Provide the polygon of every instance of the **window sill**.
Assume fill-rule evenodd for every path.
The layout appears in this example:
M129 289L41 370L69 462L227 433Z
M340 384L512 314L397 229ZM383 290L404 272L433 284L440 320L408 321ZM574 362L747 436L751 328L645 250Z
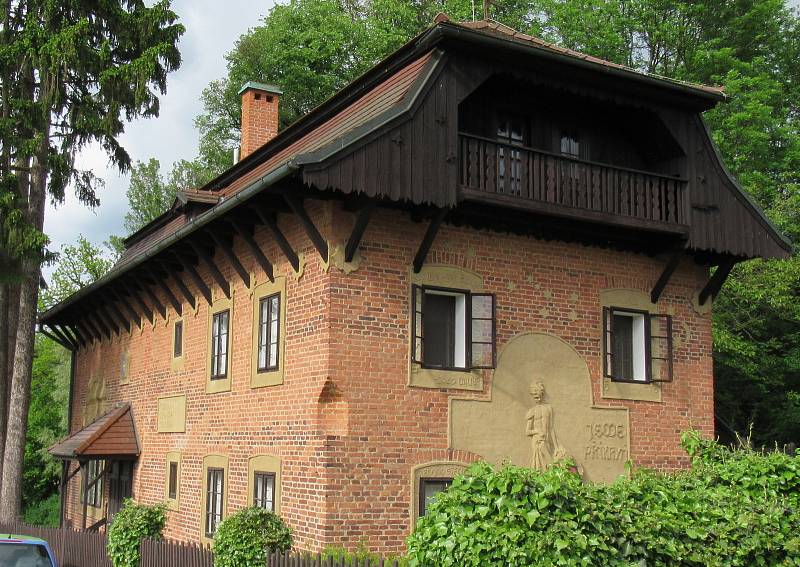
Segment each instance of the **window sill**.
M274 386L283 384L284 373L282 367L278 367L277 369L261 370L256 371L251 377L250 386L252 388L258 388Z
M615 399L637 401L662 402L662 390L659 383L655 383L631 381L615 381L606 377L602 377L602 398L607 399Z
M468 370L458 369L448 370L432 368L426 368L416 363L410 363L409 380L408 385L414 387L437 389L444 389L442 388L476 391L482 391L484 370Z

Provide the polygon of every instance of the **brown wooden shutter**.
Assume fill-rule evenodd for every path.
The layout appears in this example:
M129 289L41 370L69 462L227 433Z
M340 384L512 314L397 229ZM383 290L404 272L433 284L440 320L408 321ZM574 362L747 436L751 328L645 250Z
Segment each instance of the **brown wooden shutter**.
M649 343L648 376L650 382L669 382L673 381L672 334L672 317L668 315L655 315L651 314L648 318Z
M470 343L470 367L474 369L479 368L496 368L496 303L494 294L471 294L470 299L470 317L469 321Z
M411 334L411 355L412 361L421 364L423 359L423 312L424 292L422 287L418 285L412 285Z
M603 375L606 377L613 378L612 371L614 366L613 357L613 310L607 307L603 307Z

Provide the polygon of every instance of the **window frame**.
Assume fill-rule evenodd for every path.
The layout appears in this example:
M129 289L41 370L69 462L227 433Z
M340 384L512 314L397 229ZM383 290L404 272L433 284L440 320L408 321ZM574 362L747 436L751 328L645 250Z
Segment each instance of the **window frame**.
M447 371L470 372L477 369L496 369L497 353L497 303L496 294L483 292L474 292L468 289L454 288L433 285L419 284L411 284L411 361L419 365L424 369ZM426 295L428 291L434 293L439 292L443 295L464 295L464 357L465 367L456 366L450 367L432 365L425 362L425 351L424 328ZM472 353L473 344L491 344L492 360L490 366L473 364ZM484 317L473 317L472 307L473 303L473 297L485 297L490 298L492 305L491 320ZM490 321L492 329L491 343L483 341L474 341L472 332L474 320L483 321ZM420 354L417 358L417 341L420 341ZM417 302L417 289L421 294L421 302ZM417 323L417 317L418 313L420 321L419 329Z
M183 339L184 335L183 330L183 319L179 319L174 322L173 329L173 358L181 358L183 355Z
M426 511L425 490L426 483L447 483L443 490L447 490L452 485L454 478L450 477L421 477L419 480L419 487L417 509L417 518L421 518L425 516Z
M81 502L94 508L102 508L105 470L105 465L103 460L99 459L89 459L84 469L84 484L82 492ZM96 478L97 480L90 489L90 485ZM92 470L96 467L97 470Z
M211 323L211 366L209 379L212 381L223 380L227 379L230 359L230 344L231 308L226 308L213 313ZM225 366L223 372L218 372L219 360L221 357L220 350L223 344L221 339L222 335L217 326L217 335L214 334L215 322L224 315L225 317L225 332L224 336L225 358Z
M252 500L253 506L263 508L274 513L276 509L277 479L276 472L257 470L253 472L253 481ZM257 493L259 484L259 477L266 479L271 479L272 485L272 494L271 507L262 506L257 497Z
M225 503L225 468L212 466L205 468L206 476L206 497L203 528L205 537L212 539L224 517ZM221 483L219 495L219 507L217 510L217 493L212 491L212 475L220 475L220 479ZM215 519L213 527L213 531L209 531L210 521L213 515Z
M279 370L281 362L280 344L281 336L281 305L282 299L280 291L259 298L258 303L258 311L259 315L258 326L258 339L256 357L257 373L272 372ZM263 344L263 348L265 348L265 359L266 365L262 367L260 363L260 353L262 348L262 340L266 333L266 340ZM274 343L276 351L274 365L269 365L270 348ZM266 301L268 306L268 320L265 327L263 319L263 306ZM276 331L274 341L271 335L271 329L273 318L276 323ZM277 298L277 315L273 314L272 301Z
M167 498L171 500L177 500L178 496L179 470L179 465L177 461L173 460L169 460L167 470ZM173 475L173 470L174 472L174 478Z
M657 314L641 309L612 306L604 306L602 318L603 351L602 349L603 376L617 383L640 384L650 384L666 382L672 382L674 378L674 366L672 316L667 314ZM643 339L644 359L644 380L621 378L613 375L613 342L614 338L613 321L615 313L626 314L642 315L644 319ZM653 360L660 360L668 364L668 377L664 379L655 379L652 374ZM667 340L667 349L666 356L654 357L652 353L652 339ZM666 321L667 335L652 335L652 323L654 318L661 318Z

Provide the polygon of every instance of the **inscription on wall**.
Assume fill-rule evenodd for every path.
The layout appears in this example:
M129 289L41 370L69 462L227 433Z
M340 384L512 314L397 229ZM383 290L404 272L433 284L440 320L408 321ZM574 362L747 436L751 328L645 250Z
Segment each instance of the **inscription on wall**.
M476 453L497 464L508 460L517 465L545 469L555 460L570 458L577 462L585 480L611 482L626 473L625 464L630 459L629 426L627 408L593 406L589 370L582 357L564 341L552 335L530 333L516 337L502 350L494 376L490 401L452 399L450 410L450 431L451 447Z

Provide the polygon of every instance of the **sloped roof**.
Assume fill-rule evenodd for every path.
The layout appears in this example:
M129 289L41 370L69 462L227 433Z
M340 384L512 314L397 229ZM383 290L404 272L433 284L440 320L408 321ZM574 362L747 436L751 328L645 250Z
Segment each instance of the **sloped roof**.
M47 451L56 458L67 459L96 458L109 457L124 457L131 458L140 455L140 446L130 403L120 403L82 429L50 447Z

